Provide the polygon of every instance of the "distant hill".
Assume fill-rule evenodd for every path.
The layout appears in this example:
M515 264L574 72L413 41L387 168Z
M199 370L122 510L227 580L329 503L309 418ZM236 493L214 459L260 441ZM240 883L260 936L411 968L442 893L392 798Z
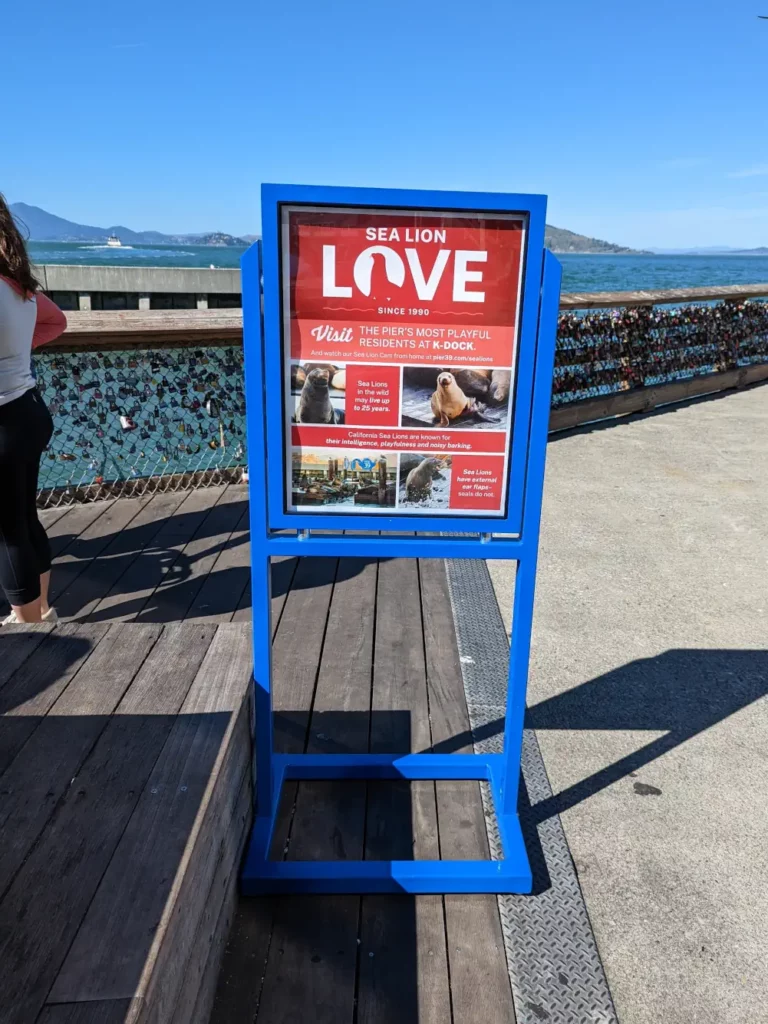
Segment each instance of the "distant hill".
M768 247L764 246L744 249L730 246L713 246L711 247L700 247L684 249L664 249L656 248L651 251L655 254L662 255L705 256L761 256L768 255Z
M190 244L221 246L226 245L247 245L244 239L219 232L171 235L155 231L135 231L122 225L103 227L81 224L64 219L37 207L20 202L11 204L10 209L24 236L34 241L89 242L103 241L110 235L117 235L124 244Z
M545 245L556 253L627 254L637 253L638 251L601 240L588 237L563 229L547 225L545 236Z
M11 204L11 210L24 235L34 241L89 242L103 241L110 235L116 235L126 244L191 244L220 246L227 245L246 245L256 239L259 235L233 236L218 232L172 235L150 230L137 232L121 224L103 227L80 224L54 215L38 207L19 202ZM546 229L546 245L556 253L634 253L631 249L548 225Z

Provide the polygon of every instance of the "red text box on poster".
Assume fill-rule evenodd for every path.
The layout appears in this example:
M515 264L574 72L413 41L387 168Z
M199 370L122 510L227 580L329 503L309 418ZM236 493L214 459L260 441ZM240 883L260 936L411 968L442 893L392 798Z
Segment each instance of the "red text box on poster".
M503 490L504 458L494 457L456 455L452 459L449 507L453 509L497 512L503 508Z
M513 328L502 326L470 327L424 323L400 325L352 323L306 320L293 320L291 332L291 358L296 361L337 361L396 362L407 364L445 365L447 360L467 365L507 366L512 358Z
M348 363L346 370L346 384L345 423L350 426L356 425L369 426L399 426L400 367L396 366L362 366Z
M302 425L292 425L291 437L293 448L352 448L371 451L399 451L453 453L473 452L504 453L507 441L506 434L494 431L446 430L404 430L346 427L334 427L323 425Z

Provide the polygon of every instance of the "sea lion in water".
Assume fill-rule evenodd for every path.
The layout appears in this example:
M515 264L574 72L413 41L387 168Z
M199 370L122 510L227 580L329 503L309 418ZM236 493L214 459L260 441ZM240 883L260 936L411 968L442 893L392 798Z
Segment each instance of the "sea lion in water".
M438 374L436 389L431 398L431 406L434 417L443 428L449 426L451 420L455 420L467 412L476 412L476 406L473 400L469 398L458 385L453 374L446 371Z
M511 371L507 370L493 370L488 395L488 400L489 404L498 405L502 405L508 402L511 383Z
M406 491L407 499L411 501L420 501L428 499L431 495L433 478L438 474L443 465L439 459L427 457L423 459L420 464L409 472L406 481Z
M330 400L329 393L330 374L327 368L314 368L308 372L302 390L296 415L296 422L307 424L336 424L338 420L336 412Z

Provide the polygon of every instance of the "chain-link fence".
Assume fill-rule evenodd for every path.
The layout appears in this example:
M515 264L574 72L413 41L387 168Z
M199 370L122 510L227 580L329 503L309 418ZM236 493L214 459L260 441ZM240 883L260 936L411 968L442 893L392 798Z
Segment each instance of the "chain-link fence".
M560 313L553 387L553 407L580 400L733 369L768 360L768 302L749 301L678 307L651 307L610 309L585 313L576 312Z
M110 496L130 496L156 490L176 490L241 479L246 465L245 408L242 347L234 343L204 346L136 347L120 349L41 350L34 356L38 384L55 420L55 435L42 463L39 503L43 507ZM768 302L750 301L679 307L620 308L588 313L568 312L560 315L554 376L553 406L768 361Z
M38 386L53 416L56 431L41 464L39 504L44 507L109 496L137 495L150 490L174 490L241 478L245 461L245 409L242 347L235 345L55 351L38 350L34 358Z

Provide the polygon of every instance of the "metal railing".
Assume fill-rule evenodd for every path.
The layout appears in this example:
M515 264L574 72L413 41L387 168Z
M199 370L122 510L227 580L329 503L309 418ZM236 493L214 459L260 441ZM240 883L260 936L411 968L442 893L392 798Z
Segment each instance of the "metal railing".
M34 357L39 387L54 417L55 434L41 466L39 504L44 507L111 496L133 496L157 490L177 490L241 479L247 464L241 318L239 311L70 313L70 329L58 342L38 351ZM768 377L768 304L755 296L768 295L768 285L726 289L563 295L554 372L552 428L566 427Z

